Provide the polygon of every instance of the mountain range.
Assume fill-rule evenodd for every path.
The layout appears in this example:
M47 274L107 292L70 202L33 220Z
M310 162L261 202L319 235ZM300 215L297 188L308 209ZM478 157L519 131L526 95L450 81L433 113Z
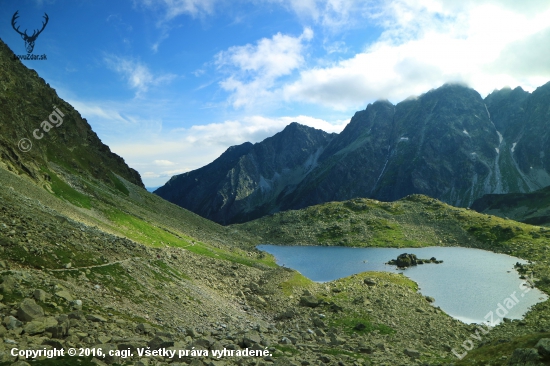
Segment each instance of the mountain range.
M199 215L222 224L241 223L273 213L333 201L340 201L359 197L393 201L411 194L425 194L455 206L466 207L485 194L527 193L550 185L550 158L546 152L550 151L550 82L530 93L520 88L496 90L483 99L475 90L459 84L447 84L416 97L411 97L395 105L385 99L369 104L366 109L355 113L350 122L340 134L331 134L295 123L290 124L281 132L257 144L246 143L231 147L216 160L202 168L175 176L154 193Z

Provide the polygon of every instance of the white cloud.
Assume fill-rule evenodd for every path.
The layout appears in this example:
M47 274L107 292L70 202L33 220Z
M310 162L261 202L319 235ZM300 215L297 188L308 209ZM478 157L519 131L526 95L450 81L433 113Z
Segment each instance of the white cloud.
M243 143L247 141L252 142L258 142L277 133L290 123L295 122L311 127L323 130L327 132L340 132L350 120L339 120L330 122L320 119L302 115L293 117L288 116L273 118L257 115L244 117L240 120L228 121L203 125L195 125L188 129L179 129L178 132L183 132L184 140L189 143L214 146L218 145L224 147Z
M333 31L356 26L367 12L373 7L374 1L356 0L264 0L267 2L279 4L293 12L305 21L312 21L317 24L321 25Z
M242 46L234 46L225 51L219 52L216 56L216 65L219 70L230 75L219 83L223 89L231 93L230 101L235 108L256 104L261 100L266 101L270 96L278 78L288 75L303 65L305 61L303 56L304 42L310 41L313 37L313 31L307 27L300 36L294 37L278 33L271 38L264 38L258 41L255 45L249 44Z
M177 75L169 74L164 74L156 76L152 73L146 65L138 61L115 56L106 56L104 60L108 67L122 75L127 80L129 87L136 90L136 96L140 96L147 91L150 86L157 86L169 82L174 79Z
M512 1L456 2L441 0L402 0L393 2L372 14L372 18L386 29L380 38L361 52L352 57L325 67L317 67L301 70L299 78L283 86L280 91L287 102L300 101L341 110L353 110L374 99L385 98L397 102L413 94L418 94L451 81L465 82L483 95L496 88L521 85L529 90L539 85L550 77L550 65L546 48L542 46L549 37L550 2L539 6L538 10L519 11ZM535 55L536 67L531 66Z
M172 19L180 15L189 15L193 17L199 17L213 14L215 10L216 0L138 0L134 1L149 7L162 7L165 12L165 18L168 20Z
M154 164L158 166L171 166L176 164L168 160L154 160Z

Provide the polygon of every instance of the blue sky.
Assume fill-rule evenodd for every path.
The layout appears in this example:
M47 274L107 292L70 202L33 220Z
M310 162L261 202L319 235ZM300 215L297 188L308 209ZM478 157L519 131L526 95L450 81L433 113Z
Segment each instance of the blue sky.
M48 61L23 61L26 66L35 70L85 117L102 140L141 174L146 186L160 186L173 175L198 168L212 161L230 146L248 141L257 142L279 131L294 121L331 132L340 132L354 113L377 99L385 98L395 103L448 82L463 82L478 90L484 96L496 88L521 86L530 91L550 80L550 2L546 0L405 0L234 0L0 0L0 38L17 54L25 54L24 42L11 26L12 15L19 10L17 24L30 33L41 26L44 13L49 14L49 23L36 42L33 54L47 54Z

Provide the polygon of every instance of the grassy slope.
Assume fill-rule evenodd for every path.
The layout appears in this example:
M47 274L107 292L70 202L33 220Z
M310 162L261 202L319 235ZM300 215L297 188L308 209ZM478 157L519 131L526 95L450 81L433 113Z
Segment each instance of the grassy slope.
M471 208L479 212L503 217L507 217L514 220L536 225L550 226L550 186L537 191L529 193L492 194L484 196L474 202Z
M115 177L118 183L114 188L106 185L99 181L91 181L71 175L67 176L59 167L55 168L44 168L51 178L50 183L44 185L45 191L28 181L21 179L0 168L0 180L7 186L17 187L27 196L40 201L65 216L98 228L106 232L153 247L181 247L195 253L252 266L275 266L271 257L238 249L237 244L251 243L251 239L245 235L212 222L170 203L119 177Z
M310 207L302 210L279 213L244 224L230 226L236 229L260 236L265 242L277 244L328 245L367 247L420 247L437 245L473 247L487 249L535 260L544 258L538 255L539 250L545 251L545 244L550 237L550 229L520 223L510 220L478 213L468 209L456 208L425 196L413 195L391 203L367 199L356 199L343 202L333 202Z

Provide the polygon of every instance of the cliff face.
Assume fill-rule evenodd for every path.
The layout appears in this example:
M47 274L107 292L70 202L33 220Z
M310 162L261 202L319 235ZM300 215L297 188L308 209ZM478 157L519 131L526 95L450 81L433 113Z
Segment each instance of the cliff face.
M394 105L387 101L378 101L357 112L348 125L340 134L311 142L306 150L285 131L277 136L278 143L287 147L282 150L270 149L275 154L284 153L284 157L275 158L269 154L245 153L238 163L224 165L220 159L208 166L225 176L223 183L213 184L201 192L200 197L216 197L218 204L213 206L209 201L197 202L195 192L184 188L202 171L202 179L209 180L206 167L174 178L164 187L158 190L158 194L205 217L224 224L250 220L272 212L301 208L320 203L362 197L391 201L416 193L427 195L457 206L468 207L478 198L488 193L530 192L550 185L549 135L550 123L550 83L539 88L531 94L520 88L495 91L484 99L474 90L461 85L449 84ZM303 167L298 174L286 175L295 179L278 179L281 172L295 171L297 165ZM274 158L280 163L276 168L260 171L264 167L272 167ZM265 147L268 140L254 146Z
M66 172L100 180L114 186L117 180L114 173L139 186L144 187L138 172L127 166L123 159L110 151L109 147L102 143L85 119L70 105L59 97L54 89L49 86L34 70L30 70L13 57L13 53L0 39L0 160L12 171L29 176L35 182L48 181L52 175L47 172L55 166L61 168Z

